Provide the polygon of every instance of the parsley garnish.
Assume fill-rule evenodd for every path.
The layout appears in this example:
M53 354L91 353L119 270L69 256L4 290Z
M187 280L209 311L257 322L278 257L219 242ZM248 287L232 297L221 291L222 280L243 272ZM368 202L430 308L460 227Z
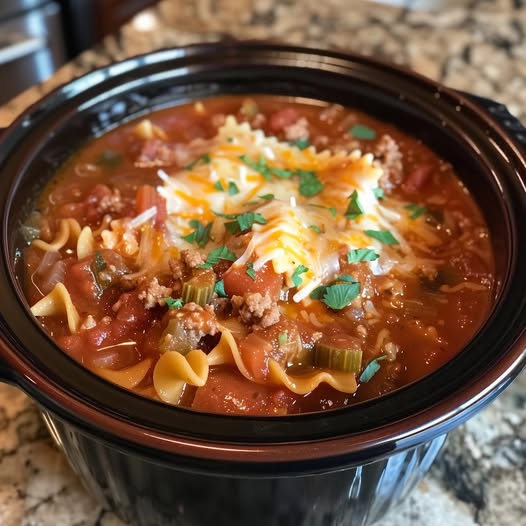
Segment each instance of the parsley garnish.
M411 212L409 218L413 220L427 213L428 211L429 210L425 207L420 206L417 204L409 204L403 208L407 209L407 210Z
M267 164L265 159L262 155L257 162L249 158L247 155L244 154L239 157L243 162L262 175L266 179L270 181L272 180L271 170Z
M329 307L335 310L339 310L347 306L353 299L357 297L360 292L360 283L355 280L352 276L346 275L342 275L337 278L331 284L318 287L311 292L310 297L313 299L319 299Z
M199 266L198 268L204 268L206 269L211 268L215 265L221 260L234 261L237 259L236 255L227 248L227 247L223 245L212 250L208 255L205 263Z
M199 248L204 248L210 240L210 234L213 223L213 221L205 225L201 224L198 220L192 219L189 223L192 228L195 230L189 234L181 237L189 243L195 243Z
M385 355L381 355L370 362L365 368L359 377L359 381L365 383L371 380L372 377L377 373L380 368L379 362L386 359L388 357Z
M219 191L222 192L226 191L225 190L221 182L219 181L218 181L214 184L214 188Z
M358 139L367 140L374 140L376 137L376 131L362 124L356 124L350 129L348 133L354 137Z
M372 249L363 248L365 249L353 249L348 252L347 256L347 260L349 263L353 263L367 261L373 261L379 258L379 254L378 254Z
M313 225L309 225L308 228L313 230L314 231L318 234L321 234L322 232L322 230L317 225L311 224Z
M307 148L310 144L309 140L305 138L304 138L297 140L294 142L292 144L301 150L303 150Z
M322 205L314 204L310 204L308 205L317 208L328 210L333 217L336 217L337 213L337 212L336 208L332 207L327 207Z
M261 199L266 200L273 200L275 198L274 194L270 193L266 194L257 196Z
M226 214L214 213L218 216L234 220L225 223L225 227L228 232L232 234L235 234L247 231L251 229L254 223L265 225L267 221L260 213L249 211L241 214Z
M184 167L187 170L191 170L197 165L201 163L206 164L210 163L210 155L207 153L205 153L189 164Z
M169 309L180 309L184 304L182 298L179 298L175 299L171 297L167 297L166 299L165 297L165 302Z
M240 192L235 182L231 181L228 184L228 194L231 196L238 194Z
M385 199L385 195L383 189L380 187L378 187L373 189L373 193L378 200L382 200Z
M296 267L296 268L291 276L291 279L295 287L297 287L303 282L303 278L300 275L308 271L308 267L305 266L301 264Z
M352 194L349 197L350 201L346 210L344 216L349 219L355 219L364 213L363 207L360 202L357 190L354 190Z
M99 273L107 268L107 264L99 250L96 250L93 262L93 267L94 271L98 274Z
M272 174L282 179L287 179L291 177L295 173L290 170L274 168L272 168L271 171Z
M246 273L254 282L256 279L256 275L255 271L253 267L253 263L252 262L248 262L246 266Z
M372 238L376 239L384 244L391 245L397 245L400 243L394 237L390 231L365 230L365 234Z
M215 283L214 290L219 297L228 297L228 296L225 291L224 286L224 281L222 280L220 280Z
M300 194L306 197L311 197L317 194L323 190L323 184L316 175L315 171L311 171L298 169L293 173L299 176L299 190Z

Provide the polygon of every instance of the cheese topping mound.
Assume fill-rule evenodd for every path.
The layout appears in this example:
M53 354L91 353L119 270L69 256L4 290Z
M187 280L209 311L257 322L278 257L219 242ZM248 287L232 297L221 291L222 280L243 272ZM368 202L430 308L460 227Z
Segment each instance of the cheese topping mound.
M399 219L399 214L382 206L379 202L375 190L383 173L371 154L362 155L360 151L332 153L328 150L319 152L312 146L303 149L251 128L248 123L239 123L229 115L215 137L206 144L200 141L200 148L207 147L208 151L182 170L158 171L164 185L158 187L159 193L166 199L168 216L167 223L167 244L180 250L195 247L188 239L198 223L204 228L209 224L209 238L202 248L204 254L217 247L227 244L234 234L246 233L251 237L233 265L241 265L251 262L256 271L270 261L275 272L284 275L286 286L297 289L293 299L298 302L306 298L316 287L337 275L339 271L339 255L352 249L373 248L379 255L385 248L385 244L369 235L365 231L388 229L396 233L393 222ZM293 277L298 268L302 270L300 283L295 286ZM388 271L371 261L374 273ZM358 215L352 206L359 207Z

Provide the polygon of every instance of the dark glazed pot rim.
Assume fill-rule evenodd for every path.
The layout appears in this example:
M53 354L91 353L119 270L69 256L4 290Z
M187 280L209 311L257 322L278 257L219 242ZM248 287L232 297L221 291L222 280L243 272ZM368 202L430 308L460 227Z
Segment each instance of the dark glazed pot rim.
M205 470L212 460L231 466L237 464L254 473L266 472L269 461L286 467L287 472L332 470L347 464L362 463L432 439L458 425L496 396L519 372L526 361L524 328L526 317L526 275L521 276L520 269L526 268L526 253L518 248L526 243L526 229L519 221L526 213L526 159L509 132L470 98L400 67L356 55L275 44L255 43L201 44L156 52L102 68L55 90L24 113L6 130L0 155L0 169L11 175L0 180L3 226L3 251L0 263L1 323L0 355L8 365L10 378L47 409L100 438ZM195 97L192 92L184 92L186 83L209 85L209 95L222 92L222 82L234 91L244 75L256 80L272 79L274 93L286 93L286 83L304 83L305 94L312 84L320 94L323 86L339 94L350 88L383 104L398 104L435 124L442 123L444 134L456 139L484 169L484 185L495 197L498 216L505 234L494 242L502 249L501 279L496 295L496 305L488 321L465 350L433 374L416 383L376 400L334 411L285 417L246 417L204 414L156 403L120 389L91 374L59 350L34 321L22 299L14 267L17 194L22 192L25 172L46 144L70 121L129 92L139 99L141 86L169 81L182 89L179 99ZM100 127L92 126L92 133L98 133L114 125L110 115Z

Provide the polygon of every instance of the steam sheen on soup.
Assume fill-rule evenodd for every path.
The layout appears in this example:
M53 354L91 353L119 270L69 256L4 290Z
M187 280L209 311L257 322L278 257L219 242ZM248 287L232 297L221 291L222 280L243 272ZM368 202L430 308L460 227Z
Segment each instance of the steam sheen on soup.
M450 166L417 139L364 114L341 106L265 96L234 96L209 99L156 112L114 130L86 145L59 170L21 230L28 243L24 253L25 286L33 314L64 352L109 381L149 397L202 411L260 415L279 415L335 408L382 395L427 375L458 353L480 327L490 309L494 268L488 231L476 204Z

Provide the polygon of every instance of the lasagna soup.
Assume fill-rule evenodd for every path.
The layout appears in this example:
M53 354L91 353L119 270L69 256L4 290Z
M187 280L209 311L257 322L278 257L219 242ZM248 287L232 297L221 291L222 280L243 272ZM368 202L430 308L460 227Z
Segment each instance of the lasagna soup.
M267 96L228 96L161 110L117 128L85 146L60 169L21 228L27 244L24 254L25 285L32 313L63 350L99 376L145 396L201 411L258 415L278 415L325 410L380 396L431 373L461 350L482 324L491 306L494 267L487 227L471 196L448 164L416 138L362 113L341 106Z

